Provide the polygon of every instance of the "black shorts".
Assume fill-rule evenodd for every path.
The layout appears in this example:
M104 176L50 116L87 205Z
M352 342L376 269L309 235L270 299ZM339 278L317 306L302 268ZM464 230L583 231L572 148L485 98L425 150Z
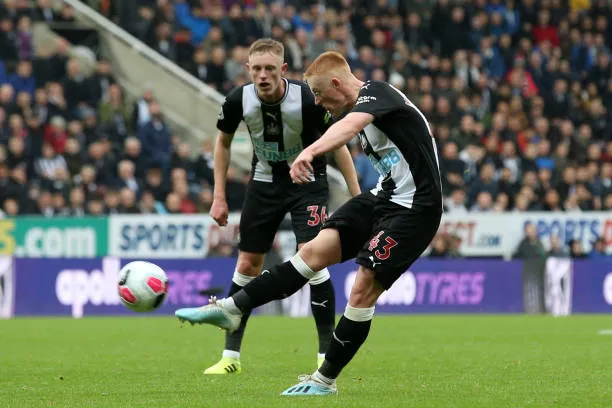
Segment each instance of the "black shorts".
M343 262L350 259L355 258L356 262L374 271L376 275L376 279L385 289L389 289L394 282L414 263L429 245L437 231L441 220L441 213L439 209L423 210L409 209L389 201L378 198L368 191L351 199L332 214L322 228L336 228L340 235Z
M318 233L327 216L327 206L329 194L327 178L322 178L303 185L295 184L289 179L272 183L251 180L247 187L246 196L240 220L240 236L239 249L246 252L259 253L267 253L271 248L277 231L286 214L291 213L292 227L298 244L304 243L313 239Z

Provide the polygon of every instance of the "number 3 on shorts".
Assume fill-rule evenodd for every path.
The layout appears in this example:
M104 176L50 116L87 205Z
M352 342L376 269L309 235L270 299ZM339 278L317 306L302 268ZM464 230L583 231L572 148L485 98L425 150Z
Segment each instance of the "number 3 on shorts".
M384 231L379 231L370 241L368 248L370 252L376 249L374 255L380 260L385 260L389 258L391 249L399 244L399 243L389 236L385 236L385 244L381 246L380 238L384 233Z
M310 217L307 222L307 226L314 227L324 223L327 218L326 210L326 206L310 205L312 206L307 206L307 210L311 213L309 215Z

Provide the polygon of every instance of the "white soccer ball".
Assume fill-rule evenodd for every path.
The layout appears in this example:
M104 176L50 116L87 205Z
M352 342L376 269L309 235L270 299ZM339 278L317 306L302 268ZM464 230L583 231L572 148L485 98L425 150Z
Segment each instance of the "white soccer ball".
M162 305L168 290L168 279L166 273L158 266L152 263L144 261L135 261L127 264L120 270L119 275L118 290L120 299L125 306L134 311L139 312L147 312L155 309Z

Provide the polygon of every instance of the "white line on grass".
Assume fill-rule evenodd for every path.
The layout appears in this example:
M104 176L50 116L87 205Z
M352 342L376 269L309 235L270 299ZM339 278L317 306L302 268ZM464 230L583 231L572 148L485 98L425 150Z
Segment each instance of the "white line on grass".
M598 334L601 335L612 335L612 329L607 329L603 330L599 330Z

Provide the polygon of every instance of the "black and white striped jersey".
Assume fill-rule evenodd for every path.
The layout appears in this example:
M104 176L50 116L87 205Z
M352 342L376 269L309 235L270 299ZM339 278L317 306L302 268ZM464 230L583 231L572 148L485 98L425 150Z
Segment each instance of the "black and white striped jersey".
M438 207L442 212L442 192L437 147L427 120L421 111L399 90L387 83L376 81L368 81L362 87L352 112L363 112L371 114L376 118L358 135L362 148L380 175L377 186L370 191L376 196L408 208L421 209Z
M233 134L242 120L246 123L254 149L252 168L252 178L257 181L268 182L289 178L289 168L292 162L304 148L316 141L327 128L329 116L322 107L315 105L314 96L305 82L284 79L286 87L284 95L280 101L274 104L268 104L260 100L254 84L250 83L234 89L226 98L218 118L217 128L223 132ZM326 177L326 160L321 155L312 162L316 178Z

